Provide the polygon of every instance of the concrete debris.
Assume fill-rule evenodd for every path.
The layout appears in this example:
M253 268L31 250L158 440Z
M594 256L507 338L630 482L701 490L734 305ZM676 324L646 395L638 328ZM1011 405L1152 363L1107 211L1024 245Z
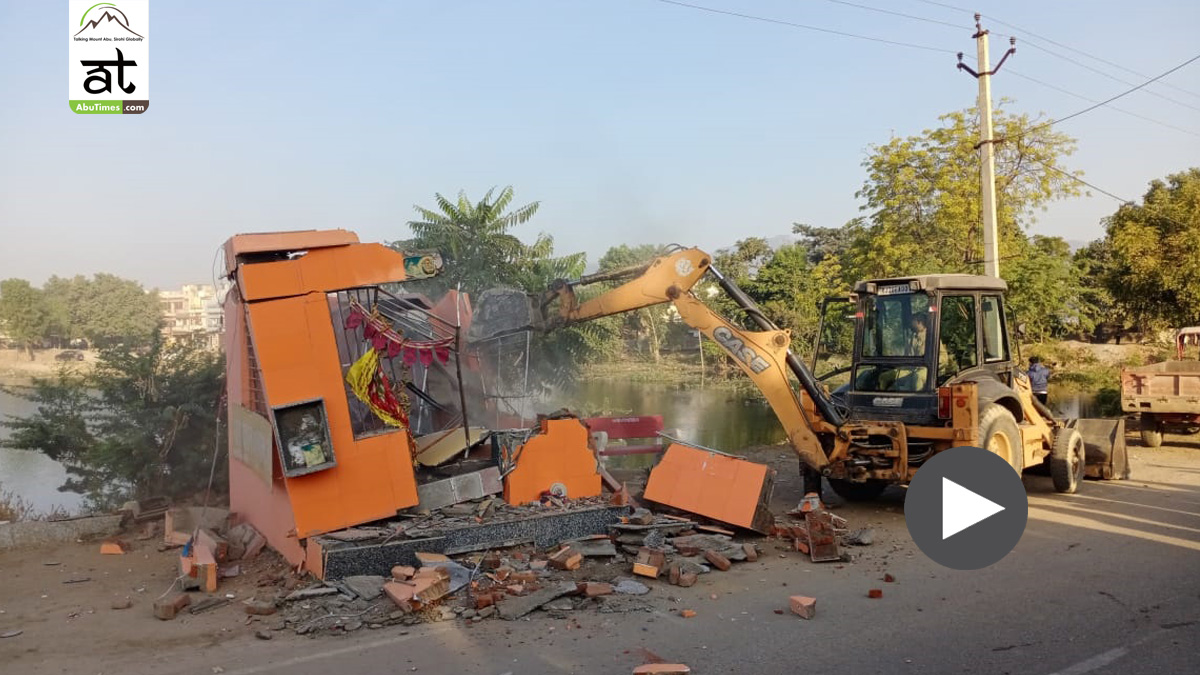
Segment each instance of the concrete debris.
M346 577L341 580L356 596L364 600L370 601L380 597L383 593L383 587L386 579L382 577L362 575Z
M273 602L250 599L243 603L243 609L246 614L260 616L267 616L275 614L277 609Z
M385 528L350 528L348 529L328 533L324 536L340 541L349 542L364 541L376 539L380 536L387 536L391 532Z
M617 557L619 553L613 540L609 538L595 540L585 540L568 542L565 544L585 557Z
M302 600L306 600L324 596L334 595L339 593L338 589L325 586L319 586L295 591L285 596L284 600L291 602Z
M870 528L863 528L855 531L844 537L843 541L846 545L859 546L869 546L873 544L874 538L874 530Z
M132 600L129 598L125 598L123 599L116 599L112 601L111 605L111 609L116 610L123 610L131 608L133 604Z
M577 592L576 584L565 582L535 592L523 597L511 597L499 604L498 608L501 618L508 620L520 618L541 607L565 595Z
M646 585L632 579L619 577L614 580L615 584L613 589L614 593L626 595L645 595L651 590Z
M271 632L264 630L260 629L255 632L255 638L262 640L269 640L273 639L273 635Z
M642 508L638 508L629 516L628 520L630 524L646 526L654 523L656 517L648 509Z

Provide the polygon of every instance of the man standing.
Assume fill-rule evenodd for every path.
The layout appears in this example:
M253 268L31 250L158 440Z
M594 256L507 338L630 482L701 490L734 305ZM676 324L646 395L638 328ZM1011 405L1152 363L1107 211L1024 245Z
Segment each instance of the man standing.
M1048 380L1051 375L1051 371L1045 366L1040 363L1040 358L1036 356L1030 356L1029 363L1028 376L1030 380L1031 388L1034 395L1042 404L1047 404L1048 398Z

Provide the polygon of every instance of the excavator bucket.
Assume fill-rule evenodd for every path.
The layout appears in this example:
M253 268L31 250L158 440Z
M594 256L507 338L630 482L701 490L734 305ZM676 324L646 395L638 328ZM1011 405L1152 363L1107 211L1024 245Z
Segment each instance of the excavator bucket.
M1086 450L1086 476L1107 480L1128 479L1130 474L1125 438L1125 419L1072 419L1065 421L1065 426L1076 429L1083 438Z
M535 298L517 289L505 288L495 288L484 291L476 302L467 338L471 342L480 342L531 330L540 331L545 329L545 321Z

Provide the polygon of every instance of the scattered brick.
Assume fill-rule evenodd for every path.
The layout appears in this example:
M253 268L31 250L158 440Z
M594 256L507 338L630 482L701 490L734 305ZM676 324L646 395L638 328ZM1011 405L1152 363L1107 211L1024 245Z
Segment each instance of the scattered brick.
M613 593L613 586L607 583L593 582L587 582L582 585L582 593L588 597L596 597L604 595L609 595Z
M416 575L416 568L409 566L396 566L392 568L391 573L392 578L397 581L404 581L410 579Z
M746 560L749 562L757 562L758 558L758 552L754 544L751 543L742 544L746 555Z
M722 571L726 571L730 569L731 565L730 561L724 556L710 549L711 550L705 550L704 555L705 559L715 567Z
M780 609L775 609L774 612L775 614L782 615L785 613L784 610Z
M889 573L885 573L883 580L884 581L888 583L891 583L895 581L895 577Z
M507 590L509 594L517 596L525 595L526 587L522 584L512 584L507 586Z
M681 571L678 585L682 587L692 587L698 580L698 573L687 571Z
M157 618L161 620L173 620L177 615L181 611L191 603L191 596L185 593L180 593L168 598L154 602L154 613Z
M797 538L794 542L794 550L806 554L810 554L810 549L808 543Z
M565 546L549 557L549 564L557 569L570 571L577 569L581 566L583 559L583 555L575 551L569 546Z
M815 609L816 599L810 597L797 595L789 598L790 609L793 613L805 619L811 619L815 617Z
M683 618L693 618L698 614L694 610L688 609L684 609L680 611L680 616Z
M679 564L671 564L668 569L668 581L673 585L679 585L681 572Z
M548 565L548 561L544 560L534 560L529 563L530 570L537 571L545 570Z
M880 589L871 589L868 593L868 597L874 599L878 599L883 597L883 591Z
M402 610L407 612L412 610L415 591L415 586L411 584L392 581L385 583L383 589L385 594Z

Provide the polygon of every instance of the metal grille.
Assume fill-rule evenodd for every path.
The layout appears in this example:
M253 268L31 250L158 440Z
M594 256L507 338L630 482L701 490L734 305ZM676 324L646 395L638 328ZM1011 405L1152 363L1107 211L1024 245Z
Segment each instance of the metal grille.
M247 330L245 338L248 357L250 406L251 410L264 416L268 416L265 392L263 384L261 371L249 330ZM248 307L246 310L245 325L249 326L249 318Z

